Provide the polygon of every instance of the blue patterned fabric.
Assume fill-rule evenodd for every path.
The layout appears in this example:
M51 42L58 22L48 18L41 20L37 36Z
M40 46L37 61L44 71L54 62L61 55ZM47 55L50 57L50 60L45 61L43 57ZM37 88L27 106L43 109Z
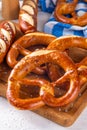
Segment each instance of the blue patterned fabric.
M64 23L62 22L56 21L56 18L55 20L53 13L54 15L54 11L56 4L56 0L39 0L42 11L48 12L52 14L50 18L47 22L46 24L45 22L44 28L44 32L55 35L55 36L60 37L58 36L69 35L76 35L80 36L87 37L87 25L83 27L73 25ZM79 1L76 7L76 11L78 16L80 16L84 14L86 11L87 13L87 2L83 2L83 0L79 0Z
M55 7L55 5L53 1L51 0L39 0L39 3L41 7L42 11L46 12L51 13L54 11Z

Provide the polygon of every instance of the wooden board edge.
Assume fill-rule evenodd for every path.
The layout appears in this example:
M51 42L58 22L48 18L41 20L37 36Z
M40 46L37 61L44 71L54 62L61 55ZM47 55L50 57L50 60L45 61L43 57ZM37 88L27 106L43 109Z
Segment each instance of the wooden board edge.
M79 116L85 108L87 105L87 97L86 99L87 95L87 90L80 96L82 97L79 97L77 101L75 103L72 109L68 112L56 111L56 109L51 108L47 106L42 107L36 110L33 110L33 112L35 112L37 114L41 115L42 117L46 117L45 118L50 120L53 121L53 122L65 127L69 127L69 126L73 125L73 123L77 120Z

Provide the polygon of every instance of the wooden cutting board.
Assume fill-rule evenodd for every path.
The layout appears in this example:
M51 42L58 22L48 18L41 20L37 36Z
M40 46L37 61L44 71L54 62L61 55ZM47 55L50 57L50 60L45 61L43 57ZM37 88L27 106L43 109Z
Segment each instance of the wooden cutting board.
M52 121L56 123L61 125L62 126L67 127L72 125L76 120L77 118L78 120L79 116L84 109L86 108L87 104L87 90L81 95L82 96L78 98L74 105L72 109L71 108L68 112L64 112L60 111L56 108L51 108L47 106L45 106L37 110L34 110L34 112Z
M32 111L54 122L62 126L67 127L73 124L76 120L77 118L78 120L79 116L84 109L86 108L87 104L87 90L86 88L83 92L77 99L74 103L73 107L67 111L60 111L59 108L53 108L46 106L40 108L36 110L34 110ZM1 66L0 64L0 95L5 97L6 90L7 86L7 80L11 70L6 64L2 64Z

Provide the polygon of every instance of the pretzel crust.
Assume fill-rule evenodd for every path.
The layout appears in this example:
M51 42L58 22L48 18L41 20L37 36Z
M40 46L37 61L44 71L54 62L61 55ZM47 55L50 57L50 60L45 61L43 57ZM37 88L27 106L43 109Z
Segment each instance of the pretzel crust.
M31 108L28 101L25 101L30 99L23 100L18 97L18 94L20 86L20 83L23 79L23 84L25 80L25 85L27 82L25 76L31 72L32 72L32 70L41 65L45 63L52 62L50 63L59 64L65 71L66 72L64 76L54 82L47 84L39 84L41 85L40 96L42 100L43 101L48 105L52 107L61 106L62 106L66 105L74 100L75 100L78 95L79 91L79 82L78 78L77 71L75 68L74 63L72 61L65 53L56 51L54 50L39 50L34 52L29 55L25 56L13 69L9 77L8 82L7 94L7 98L12 105L17 107L21 109L31 109ZM53 88L57 85L63 82L68 79L69 81L70 79L70 85L68 90L66 94L63 96L59 98L55 98ZM33 110L33 106L32 104L32 108ZM35 98L34 102L36 100ZM64 63L62 62L65 61ZM29 78L28 81L29 83ZM47 98L48 96L48 100ZM33 105L33 102L32 103Z
M81 26L83 26L87 25L87 12L81 16L77 16L76 12L75 11L76 6L78 2L78 0L73 0L73 2L69 3L66 2L66 0L58 0L57 3L57 5L54 12L54 16L56 19L57 20L65 23L70 24ZM65 16L65 15L69 14L73 17L69 17L71 18Z
M0 24L0 63L2 63L3 62L6 55L12 43L13 42L16 35L16 29L14 23L8 20L4 20L6 21L2 21Z
M38 6L38 1L36 0L37 1L33 0L26 0L24 1L19 13L19 24L20 28L23 33L35 32L37 29L37 15L38 9L37 4Z
M56 39L51 43L50 44L47 49L51 49L55 50L64 51L67 49L71 48L69 47L74 48L75 47L85 49L87 50L87 38L85 38L78 36L63 36L61 37ZM86 77L87 71L87 55L85 58L78 63L76 63L76 67L79 73L80 81L81 86L85 83L87 82L87 75Z
M12 69L18 62L17 57L18 59L19 54L22 54L24 56L29 54L32 52L28 49L30 46L39 45L45 45L47 47L55 38L56 40L56 37L52 35L39 32L35 32L33 33L29 33L23 36L16 41L11 47L7 55L7 63Z

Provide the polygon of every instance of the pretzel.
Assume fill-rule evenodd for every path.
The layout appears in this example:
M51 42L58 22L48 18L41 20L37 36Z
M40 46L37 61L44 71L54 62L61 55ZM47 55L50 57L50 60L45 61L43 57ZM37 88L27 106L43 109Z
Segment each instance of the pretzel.
M47 49L53 49L61 51L65 51L65 50L70 48L71 47L76 47L84 49L87 49L87 38L85 38L78 36L63 36L61 37L56 39L51 43L49 45ZM81 77L80 80L81 84L80 82L81 85L87 82L87 75L86 77L87 71L87 57L86 57L78 63L76 63L76 66L79 72L79 77Z
M55 65L51 63L49 63L48 65L47 63L47 67L46 71L48 76L50 80L51 81L55 81L62 76L62 71L58 65Z
M37 30L37 13L38 9L37 4L38 4L38 0L24 0L24 1L19 13L19 25L21 29L24 33L33 32Z
M7 89L7 97L11 104L19 109L23 109L21 110L25 109L24 110L28 109L29 110L36 109L43 106L44 105L46 104L42 101L40 96L31 98L31 97L27 99L23 99L18 96L20 91L21 83L22 85L26 84L25 85L29 85L33 87L34 86L38 86L41 90L41 86L45 85L50 87L51 89L51 85L46 80L42 79L43 80L39 79L34 79L30 80L25 78L24 79L20 79L20 81L16 81L14 78L10 78L8 82L8 86L9 86ZM15 73L14 71L13 73ZM30 86L26 86L28 87ZM16 90L16 94L15 92ZM13 83L14 82L16 83ZM18 86L15 86L16 85Z
M0 88L0 96L5 97L6 99L7 84L8 79L10 72L9 74L9 69L7 65L5 64L1 64L0 69L0 75L1 73L0 78L0 83L1 81ZM31 87L23 86L20 88L19 95L19 97L23 98L21 99L32 97L36 97L38 96L39 88L39 87L34 86L36 87L33 87L29 86ZM66 112L70 111L73 107L75 103L78 99L83 93L85 90L87 85L84 86L83 84L82 89L80 89L79 95L75 101L70 103L70 104L67 105L62 107L58 107L56 108L57 110ZM54 92L55 90L55 96L58 97L63 95L67 92L68 88L67 86L69 86L69 82L67 85L66 83L66 82L62 85L64 86L56 87L55 88ZM36 77L42 78L42 74L40 77L40 75L36 76L38 75L32 75L32 72L30 76L29 74L29 78L34 79L38 78ZM47 78L45 77L43 76L43 78Z
M39 32L35 32L33 33L29 33L23 36L16 41L11 47L7 55L7 64L12 68L18 63L18 59L17 61L19 54L20 54L24 56L30 54L31 52L32 51L28 49L29 47L37 45L43 45L47 47L50 43L51 42L55 39L56 39L56 37L52 35ZM36 49L38 49L37 47Z
M57 5L54 12L54 16L56 19L56 20L69 24L78 25L79 26L83 26L87 25L87 12L81 16L77 16L76 12L75 11L76 5L78 2L78 0L74 0L73 2L69 3L66 2L66 0L58 0L57 3ZM66 15L69 14L72 16L70 18L65 16Z
M10 21L9 21L5 20L7 21L2 21L0 25L0 63L2 63L11 45L14 40L16 33L16 29L14 24Z
M30 72L37 67L38 67L45 63L50 63L48 62L59 65L64 69L65 73L62 77L54 82L47 84L41 84L41 86L40 95L43 101L48 105L54 107L59 106L63 106L75 100L78 95L79 91L79 83L77 71L73 62L64 52L59 52L55 50L39 50L34 52L33 52L29 55L25 56L22 60L18 62L11 72L11 73L8 79L7 97L8 101L13 105L21 109L26 107L26 109L30 109L28 101L26 100L19 99L18 95L20 87L20 83L25 84L29 84L30 80L26 78L26 75L31 73ZM70 85L68 90L65 95L59 98L55 98L53 88L57 85L62 83L67 80L70 81ZM35 99L34 102L35 104ZM33 105L33 102L32 103Z

